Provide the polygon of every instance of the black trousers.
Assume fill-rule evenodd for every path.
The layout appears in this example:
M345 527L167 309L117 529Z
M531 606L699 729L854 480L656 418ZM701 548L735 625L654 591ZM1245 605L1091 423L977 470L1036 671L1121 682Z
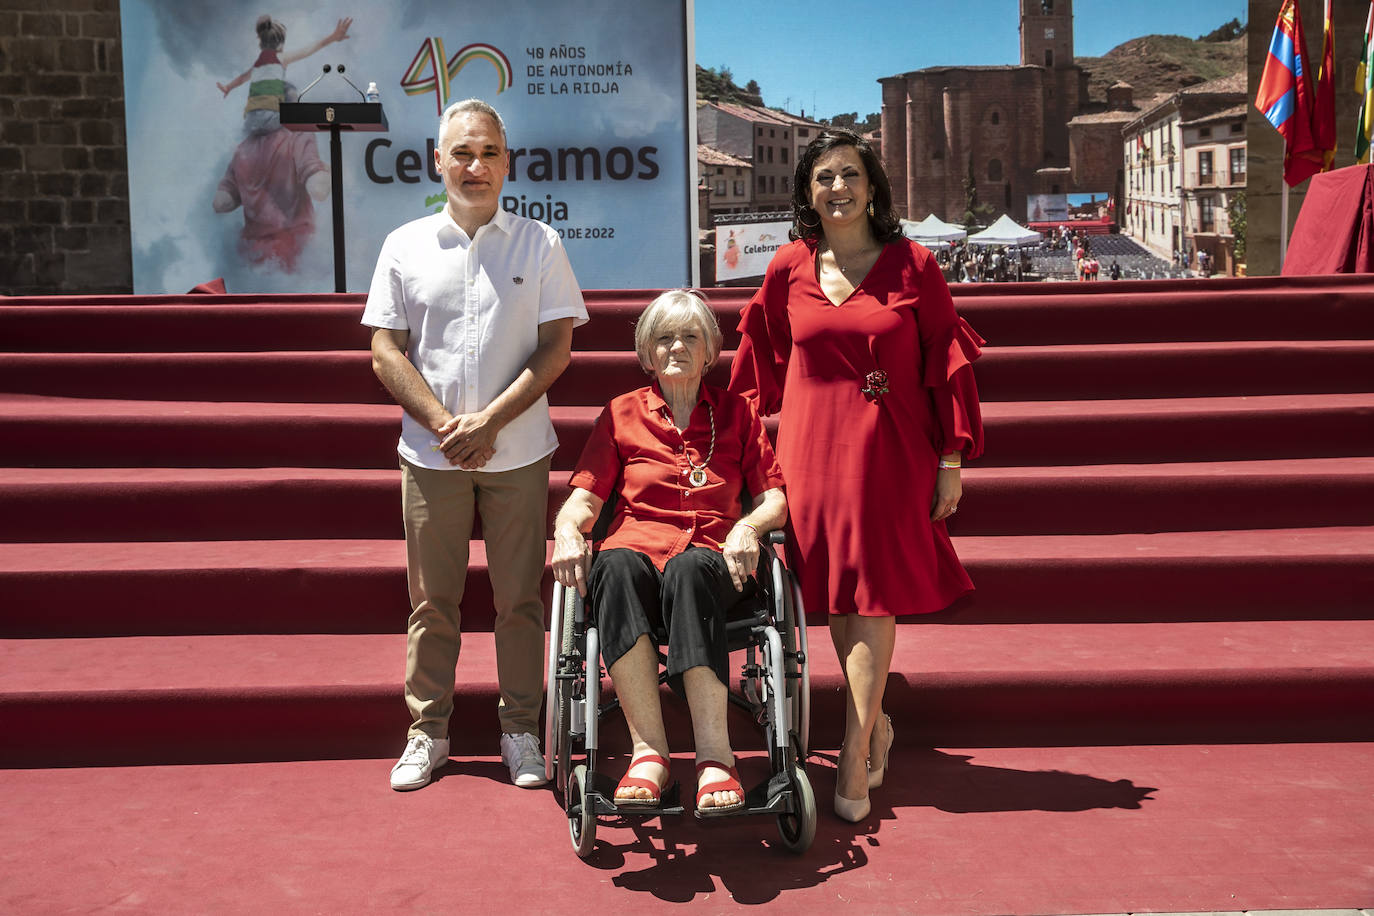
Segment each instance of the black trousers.
M725 624L729 610L756 586L750 579L743 594L735 590L722 554L704 547L691 547L669 560L661 574L646 554L622 548L601 551L594 560L588 582L591 607L599 629L602 655L608 670L646 633L656 644L667 638L667 668L670 686L681 692L681 675L692 667L705 666L714 671L722 684L728 685L728 644Z

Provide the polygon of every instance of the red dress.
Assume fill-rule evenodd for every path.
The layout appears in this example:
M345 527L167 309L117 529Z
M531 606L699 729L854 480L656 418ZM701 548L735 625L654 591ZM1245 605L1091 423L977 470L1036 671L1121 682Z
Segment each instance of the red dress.
M761 414L781 413L776 449L786 483L792 534L788 549L808 610L883 617L939 611L974 588L951 545L944 522L929 522L939 455L958 450L971 459L982 452L982 424L972 365L984 341L958 316L939 267L929 250L903 239L885 245L871 271L839 307L827 300L817 279L814 242L795 241L779 250L770 264L761 289L742 312L739 329L743 337L733 365L730 388L757 401ZM877 370L886 371L888 392L871 398L863 393L868 374Z

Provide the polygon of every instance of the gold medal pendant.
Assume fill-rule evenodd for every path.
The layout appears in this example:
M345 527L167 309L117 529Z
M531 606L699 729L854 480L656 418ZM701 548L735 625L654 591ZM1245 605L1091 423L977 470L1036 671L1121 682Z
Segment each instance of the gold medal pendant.
M693 468L689 476L689 482L694 487L700 487L705 485L708 481L706 473L703 468Z

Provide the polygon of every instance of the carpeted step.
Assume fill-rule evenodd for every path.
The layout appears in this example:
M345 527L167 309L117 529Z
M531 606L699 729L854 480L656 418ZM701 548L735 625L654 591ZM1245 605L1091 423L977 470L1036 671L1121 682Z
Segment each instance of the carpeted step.
M964 493L959 513L948 522L951 534L958 535L1111 534L1364 525L1374 520L1374 456L1336 458L1033 467L967 467L962 474Z
M0 542L191 540L274 538L390 538L401 536L399 471L377 469L293 468L8 468L0 478ZM1170 531L1358 525L1370 521L1374 489L1374 457L1062 467L967 468L963 475L965 492L960 513L949 522L955 536L1142 533ZM569 493L569 471L550 472L548 526ZM482 535L479 520L473 537Z
M1374 621L1305 622L902 627L884 705L903 728L904 740L941 745L1172 743L1194 741L1368 740L1374 737L1374 664L1364 649L1374 637ZM406 646L400 634L0 640L0 729L13 738L0 751L3 767L218 762L389 755L409 724L400 695ZM455 754L483 753L498 724L494 645L490 633L465 636L456 690ZM834 747L841 740L843 677L825 634L813 630L810 659L813 743ZM688 742L686 717L673 717L671 741ZM626 742L617 728L606 728L608 749L623 749Z
M400 540L289 540L0 544L0 635L14 637L107 636L258 633L401 633L408 613L403 544ZM1374 527L1187 532L1143 535L958 537L955 545L977 586L977 596L931 619L956 623L1327 619L1368 617L1374 586ZM493 607L483 544L474 541L464 609L465 630L491 630ZM823 624L826 609L808 608L812 621ZM552 576L545 570L544 595L551 593Z
M1000 346L1179 341L1261 341L1374 338L1374 288L1364 276L1248 277L1205 280L1144 280L1115 283L962 283L951 287L957 309L990 342ZM365 349L370 332L360 324L365 295L260 294L202 298L197 295L137 295L133 297L31 297L6 299L0 307L0 338L6 349L21 352L118 352L125 350L259 350ZM592 319L574 334L574 347L586 350L633 350L633 322L659 290L588 290L583 292ZM755 293L751 288L721 288L707 291L729 348L735 346L735 316Z
M983 401L1132 398L1324 393L1365 390L1374 387L1374 341L1323 340L1129 344L987 348L977 365L979 391ZM248 353L0 353L0 391L79 397L97 393L107 398L368 403L392 403L392 397L375 378L367 351L279 351ZM647 378L633 350L574 352L571 366L549 390L549 403L561 405L601 405L608 391L623 392L645 385ZM722 386L728 384L733 351L725 351L707 381Z
M1204 913L1354 907L1370 901L1369 862L1374 861L1374 748L1364 743L1094 747L921 748L907 741L900 722L891 775L873 795L873 815L855 827L831 815L834 749L826 747L807 769L820 813L813 847L797 860L779 850L774 817L739 818L718 824L685 817L600 822L593 857L584 863L569 848L567 822L555 794L512 788L492 744L454 760L421 792L393 793L386 784L400 741L376 759L224 765L33 769L4 773L9 835L3 905L13 913L99 911L116 901L146 912L242 912L390 913L498 909L526 912L664 912L685 904L713 915L750 907L798 913L832 912L840 899L860 914L935 913L980 916L1002 913ZM434 880L434 856L412 854L419 823L434 821L438 811L450 828L424 835L461 883ZM673 777L693 785L691 744L674 745ZM768 770L747 751L740 775L751 784ZM514 872L535 862L539 878L511 891ZM741 751L758 739L743 727L736 732ZM619 776L626 760L604 760L605 771Z
M1325 277L1247 278L1083 284L956 284L951 288L958 310L992 343L998 346L1217 340L1302 340L1374 338L1374 290L1366 278L1340 275ZM326 295L263 294L219 296L24 297L7 299L0 308L0 338L9 350L32 352L207 351L338 349L366 348L370 331L360 325L365 295ZM596 350L632 350L634 321L659 290L588 290L583 292L593 320L575 332L575 348ZM737 313L756 291L748 288L725 288L706 291L731 349L736 343Z
M16 466L63 467L163 466L171 454L186 467L392 467L401 409L386 404L318 404L110 400L0 394L0 463ZM983 406L989 452L978 463L988 466L1331 457L1374 454L1374 393L1081 401L993 402ZM569 469L579 455L600 407L554 407L551 412L561 442L553 458L554 469Z

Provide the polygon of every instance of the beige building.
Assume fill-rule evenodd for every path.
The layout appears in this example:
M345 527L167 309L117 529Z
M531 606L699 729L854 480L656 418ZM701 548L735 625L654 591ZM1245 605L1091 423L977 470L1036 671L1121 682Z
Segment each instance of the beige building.
M1200 229L1199 211L1206 206L1210 215L1208 236L1216 236L1216 209L1223 199L1215 180L1216 150L1212 142L1212 130L1223 130L1229 170L1229 148L1238 144L1244 161L1245 132L1243 120L1233 135L1230 126L1241 119L1247 89L1245 73L1239 73L1156 97L1144 105L1142 113L1125 124L1122 134L1126 176L1119 219L1122 231L1162 258L1173 259L1175 254L1195 251L1197 242L1193 237ZM1201 161L1210 165L1201 199L1197 194ZM1196 149L1185 151L1186 136L1198 141ZM1223 116L1220 127L1211 127L1211 119ZM1220 239L1210 238L1209 247L1220 246ZM1206 150L1200 143L1206 131ZM1223 115L1234 110L1235 116Z
M755 212L789 210L797 156L823 126L802 117L759 106L699 100L697 110L697 141L701 144L753 164L752 197Z
M1192 266L1199 267L1196 252L1206 252L1210 261L1210 272L1227 276L1235 274L1235 241L1231 231L1228 207L1234 194L1245 190L1247 180L1246 105L1242 103L1215 114L1184 122L1181 126L1185 175L1180 215L1193 257Z
M753 167L752 162L702 144L697 145L699 185L706 193L707 210L713 219L716 214L733 214L753 211Z

